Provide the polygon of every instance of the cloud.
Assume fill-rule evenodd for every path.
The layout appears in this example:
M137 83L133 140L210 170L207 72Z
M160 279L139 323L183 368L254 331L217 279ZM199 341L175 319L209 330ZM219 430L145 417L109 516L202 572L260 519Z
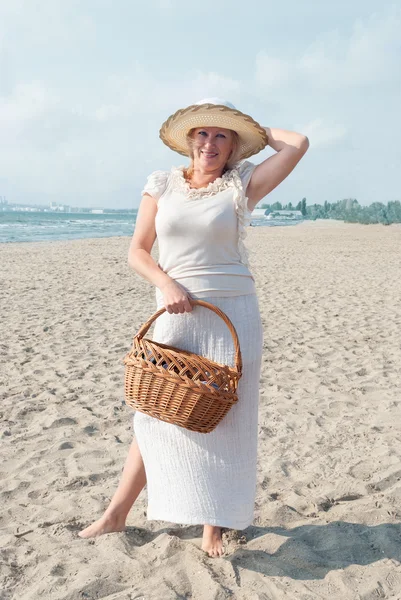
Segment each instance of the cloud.
M11 125L11 126L20 125L33 119L38 118L49 110L49 108L57 102L57 96L52 97L48 90L41 84L37 82L33 82L28 84L20 84L16 85L10 96L0 96L0 126Z
M401 80L401 56L399 50L401 42L401 11L394 8L388 15L379 17L375 14L365 21L359 20L354 23L352 33L348 38L336 31L327 32L318 37L300 56L292 59L277 58L261 51L256 58L255 80L261 87L275 88L287 88L295 84L307 86L311 89L319 89L357 88L389 84L393 85Z
M326 123L321 118L317 118L303 125L296 125L295 130L300 131L309 137L311 148L323 148L334 144L344 139L347 134L347 128L343 125L340 124L336 125L330 125Z

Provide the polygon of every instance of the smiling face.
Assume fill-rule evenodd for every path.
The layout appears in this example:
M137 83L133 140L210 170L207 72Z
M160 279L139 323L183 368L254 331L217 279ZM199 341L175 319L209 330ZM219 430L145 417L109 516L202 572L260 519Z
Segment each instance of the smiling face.
M234 135L231 130L217 127L201 127L194 129L191 133L193 157L194 166L205 172L222 172L230 156L233 146Z

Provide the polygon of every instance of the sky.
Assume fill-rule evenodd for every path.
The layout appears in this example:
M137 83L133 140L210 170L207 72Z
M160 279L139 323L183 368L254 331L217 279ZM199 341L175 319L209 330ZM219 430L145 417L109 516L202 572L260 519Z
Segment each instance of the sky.
M293 172L259 204L277 202L296 204L305 196L309 205L356 197L361 205L401 199L401 6L397 3L373 0L338 0L334 2L303 0L246 0L205 0L194 3L181 0L11 0L0 0L0 192L10 203L45 204L56 202L77 206L120 208L138 208L145 179L153 171L189 163L187 159L167 148L159 138L159 127L170 114L203 98L215 96L226 99L264 126L298 131L309 137L310 148ZM248 159L257 164L275 153L271 147Z

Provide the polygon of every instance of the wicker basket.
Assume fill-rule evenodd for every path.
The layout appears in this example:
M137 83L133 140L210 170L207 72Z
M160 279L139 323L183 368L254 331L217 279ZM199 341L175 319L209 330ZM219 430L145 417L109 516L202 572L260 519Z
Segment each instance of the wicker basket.
M242 375L242 361L238 337L235 328L225 313L212 304L204 301L191 299L191 304L205 307L213 311L222 318L229 328L235 346L235 367L220 364L191 352L144 338L151 325L167 309L161 308L144 324L134 338L132 348L123 359L125 366L125 400L128 405L136 410L161 420L180 426L189 430L204 433L211 432L238 400L237 393L238 382Z

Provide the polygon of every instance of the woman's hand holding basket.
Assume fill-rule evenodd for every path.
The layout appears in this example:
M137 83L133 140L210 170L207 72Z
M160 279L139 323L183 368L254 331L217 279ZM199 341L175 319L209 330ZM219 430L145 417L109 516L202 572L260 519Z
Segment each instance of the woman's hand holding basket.
M191 296L180 283L172 280L160 289L163 295L164 306L165 306L167 312L171 314L178 314L192 311L193 307L190 301Z

